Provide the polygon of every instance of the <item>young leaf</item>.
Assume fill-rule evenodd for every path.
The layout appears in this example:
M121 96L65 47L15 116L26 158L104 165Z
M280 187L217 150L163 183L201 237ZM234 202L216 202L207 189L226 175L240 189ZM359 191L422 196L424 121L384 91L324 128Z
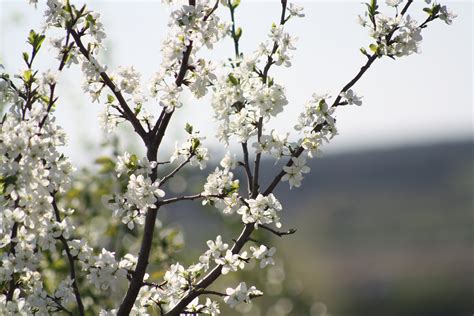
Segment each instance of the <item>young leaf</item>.
M185 127L185 131L189 134L192 134L193 130L193 126L191 124L187 123L186 123Z

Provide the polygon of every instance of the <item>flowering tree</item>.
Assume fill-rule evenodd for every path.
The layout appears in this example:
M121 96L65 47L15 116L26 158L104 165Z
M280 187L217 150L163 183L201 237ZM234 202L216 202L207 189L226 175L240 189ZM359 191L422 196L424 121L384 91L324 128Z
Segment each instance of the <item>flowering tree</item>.
M291 67L291 51L295 49L295 38L285 31L285 25L304 15L302 8L282 0L280 22L271 26L268 39L251 54L242 54L238 42L243 33L234 19L239 0L165 1L170 7L169 34L162 44L163 61L150 82L148 94L142 91L140 74L133 67L121 67L111 72L97 57L106 35L98 13L66 1L48 0L44 28L41 32L31 31L28 37L29 52L22 53L26 68L14 77L2 72L0 83L0 100L9 107L0 123L0 252L1 256L0 279L0 315L48 315L52 313L116 315L178 315L182 313L220 315L219 298L232 307L263 295L260 290L243 282L231 286L224 291L212 287L221 276L243 269L251 260L257 261L260 269L272 264L275 248L254 238L257 230L280 236L293 234L295 230L282 230L279 215L283 207L272 192L280 182L288 181L290 188L300 186L304 175L310 171L305 159L317 156L323 143L330 141L337 133L335 116L337 108L362 104L361 98L352 89L374 62L387 57L396 59L418 52L423 30L432 22L439 19L449 24L456 15L440 4L427 0L426 19L420 24L407 14L414 1L388 0L382 11L376 0L367 3L365 15L359 18L362 26L368 29L372 44L360 50L367 60L357 73L333 98L328 94L314 94L295 123L294 136L265 128L270 120L280 114L288 103L284 88L269 73L273 66ZM66 135L55 122L54 109L59 101L56 92L57 74L76 64L80 65L85 79L82 88L95 101L104 105L101 124L111 134L115 126L122 123L130 124L146 149L146 157L141 157L125 152L99 162L113 171L107 183L110 195L102 197L114 217L120 219L123 229L139 236L139 252L123 253L115 248L101 249L88 238L87 225L67 202L74 168L58 148L65 145ZM207 242L208 249L188 267L176 262L166 263L166 272L155 278L148 269L158 237L155 231L160 207L191 200L214 206L225 216L238 216L242 224L241 234L226 243L221 236ZM202 190L191 195L169 196L165 184L189 165L203 170L210 158L199 131L189 124L184 127L189 138L178 146L171 157L162 157L160 147L174 115L183 106L179 96L186 88L198 99L210 93L215 118L219 123L217 137L227 147L231 141L240 143L242 151L239 155L228 152L215 170L210 173ZM235 55L222 64L199 57L200 49L209 48L228 35L233 41ZM35 59L46 37L57 53L58 69L41 71L34 67ZM270 180L259 178L263 154L285 163ZM230 22L223 22L216 14L217 9L230 12ZM234 175L234 168L243 168L244 185ZM117 295L107 295L124 284L127 290Z

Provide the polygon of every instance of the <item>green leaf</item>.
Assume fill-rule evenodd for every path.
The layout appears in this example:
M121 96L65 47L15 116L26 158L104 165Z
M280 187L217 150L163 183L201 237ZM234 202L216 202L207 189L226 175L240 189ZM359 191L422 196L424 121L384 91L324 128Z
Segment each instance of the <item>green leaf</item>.
M139 114L142 108L142 104L137 105L134 109L134 114L137 115Z
M233 193L238 192L239 188L239 183L238 181L234 181L231 186L231 187L227 189L226 187L224 190L223 189L225 195L231 195Z
M30 30L29 37L28 35L28 40L27 42L34 47L34 44L36 40L37 35L35 31L34 30Z
M193 132L193 126L191 125L192 124L186 123L185 127L185 131L189 134L192 134Z
M23 52L22 55L23 55L23 59L27 65L29 62L29 56L27 52Z
M33 47L33 51L36 52L39 50L45 38L45 36L37 33L33 30L30 30L30 31L27 42Z
M23 74L23 80L26 82L30 82L32 80L33 76L32 72L29 68L28 70L25 70Z
M240 4L240 0L234 0L232 3L232 7L233 9L237 8Z
M44 41L45 37L44 35L39 35L39 37L38 37L35 47L37 52L39 50L41 46Z
M13 175L12 176L4 177L0 177L0 193L4 194L6 192L6 188L10 185L14 185L17 180L17 176Z
M238 85L239 83L238 79L234 77L234 76L231 72L228 76L228 80L234 85Z
M441 5L437 4L433 6L432 11L432 15L436 15L440 12L441 8Z
M95 161L96 164L104 164L112 162L113 164L113 160L110 157L106 156L102 156L95 159Z
M65 9L67 13L69 13L70 16L72 13L72 8L69 0L66 1Z
M376 53L378 50L378 45L374 44L370 44L369 47L372 52Z
M274 83L274 79L271 77L269 77L268 80L268 87L272 87Z
M241 36L242 34L242 28L240 27L238 27L235 33L235 36L238 40Z
M91 25L95 25L96 21L95 20L91 14L88 14L86 17L86 22Z
M128 168L133 171L137 169L138 167L138 161L139 161L138 157L134 154L133 153L130 157L130 161L127 165Z
M191 144L191 151L195 151L199 146L201 144L199 139L197 138L193 138L191 142L192 146Z
M115 101L115 97L112 95L108 94L107 97L107 103L111 104Z

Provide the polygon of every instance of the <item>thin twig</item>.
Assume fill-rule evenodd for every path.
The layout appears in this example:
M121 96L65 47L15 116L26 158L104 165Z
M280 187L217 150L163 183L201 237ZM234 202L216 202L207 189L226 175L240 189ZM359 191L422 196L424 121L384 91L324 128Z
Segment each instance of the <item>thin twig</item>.
M69 269L70 277L72 281L72 285L77 305L79 311L79 315L84 315L85 311L78 285L75 267L75 260L70 251L67 241L62 234L58 239L60 240L66 253L69 265ZM54 194L51 194L53 199L52 204L56 221L61 222L60 212L59 211Z
M165 205L181 201L189 201L198 199L215 198L223 198L223 195L204 195L201 193L199 194L184 196L175 197L159 201L158 204L159 205Z
M291 235L295 233L296 233L297 230L295 229L291 229L287 231L281 231L275 230L265 225L260 225L258 226L274 234L279 237L282 237L287 235Z
M215 291L209 290L202 290L198 292L202 295L214 295L222 297L227 296L227 294Z
M259 180L260 164L262 153L258 152L255 157L254 163L253 180L251 196L253 198L257 197L260 187ZM279 48L278 44L275 40L272 50L270 54L267 58L267 62L264 68L262 76L261 76L263 83L266 83L268 78L268 73L271 67L274 63L273 56ZM281 12L280 25L284 25L286 22L285 16L286 14L287 0L281 0L281 4L282 8ZM259 144L263 131L263 117L261 117L258 122L257 127L257 141Z
M160 182L159 186L161 187L162 186L171 178L177 173L187 164L188 164L194 155L195 154L191 154L190 156L179 165L170 173L161 179Z

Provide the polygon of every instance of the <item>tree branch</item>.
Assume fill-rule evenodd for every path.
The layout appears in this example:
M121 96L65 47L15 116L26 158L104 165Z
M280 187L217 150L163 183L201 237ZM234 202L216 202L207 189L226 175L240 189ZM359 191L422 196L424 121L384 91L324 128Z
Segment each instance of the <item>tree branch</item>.
M270 232L279 237L282 237L287 235L291 235L295 233L296 233L296 229L291 229L287 231L281 231L275 230L268 226L264 225L260 225L258 226Z
M377 58L377 54L375 53L368 56L368 59L365 65L361 67L358 73L341 89L339 94L336 98L332 105L334 107L341 105L342 93L348 90L358 82L369 68L370 68ZM264 195L268 195L274 190L281 180L285 174L283 170L278 173L270 184L264 192ZM299 146L287 163L286 166L292 166L293 164L292 157L298 157L304 152L304 148L301 146ZM406 4L401 13L402 17L406 13L413 1L409 0ZM322 124L315 127L315 131L322 128ZM390 36L391 38L395 29Z
M223 195L204 195L201 193L199 194L184 196L175 197L163 200L162 200L158 202L160 206L163 205L169 204L181 201L189 200L193 200L203 198L223 198Z
M159 202L157 202L155 209L149 209L146 215L143 236L139 254L136 268L126 294L117 312L117 316L125 316L129 315L140 289L143 285L143 280L148 264L154 232L157 213L159 208ZM147 148L147 158L151 161L157 161L158 149L159 149L169 123L174 111L166 113L164 108L161 115L162 119L157 121L158 127L154 126L150 135L152 137L146 139L145 143ZM187 71L189 67L189 60L193 46L191 40L183 56L179 72L174 83L179 87L182 85ZM157 179L157 167L155 167L150 177L153 182ZM189 0L189 5L195 6L195 0ZM156 129L156 135L154 132Z
M259 178L260 164L262 152L258 152L255 157L254 164L253 181L252 188L251 197L254 198L258 195L259 189ZM263 83L267 83L268 73L270 68L274 61L272 56L275 54L278 48L278 43L275 41L270 55L268 55L266 64L263 71L262 78ZM287 0L281 0L281 4L282 8L281 12L280 25L284 25L286 21L285 18L287 4ZM258 122L257 127L257 140L259 143L263 132L263 117L261 117Z
M179 165L169 174L164 177L160 180L160 187L162 186L171 178L177 173L187 164L188 164L194 155L195 154L191 154L188 158Z
M77 306L79 311L79 315L83 316L85 312L84 307L78 285L75 267L74 258L71 254L67 241L62 234L58 239L62 242L63 248L66 253L69 265L70 277L73 283L72 284L74 293L76 300ZM61 223L60 213L56 201L55 195L53 193L52 195L51 195L53 199L52 204L56 221Z
M135 131L142 139L146 143L148 138L147 133L138 119L130 108L127 102L118 88L111 79L105 71L100 72L100 76L104 83L112 92L114 94L123 110L125 118L131 123ZM71 27L68 30L73 37L76 44L83 56L91 63L91 57L89 51L85 47L81 40L81 36Z
M247 181L248 195L250 198L253 184L253 178L251 170L250 171L249 155L247 142L243 142L241 145L243 153L244 160L243 165L246 175ZM235 9L232 4L230 0L227 0L228 5L230 12L232 25L231 23L231 36L233 40L234 44L235 57L237 58L240 57L239 45L239 41L240 37L237 36L236 31L235 13Z
M10 245L9 254L15 255L15 250L16 242L12 241L16 238L18 230L18 224L19 223L15 222L12 227L12 231L10 237ZM15 280L15 276L13 272L12 277L13 278L9 281L8 290L6 296L6 300L7 302L12 300L13 299L13 295L17 285Z
M244 160L243 165L246 175L247 181L248 194L250 198L250 196L252 191L253 179L252 173L250 169L249 156L247 142L245 142L241 144L243 153Z
M192 290L184 297L169 311L162 316L176 316L180 314L193 299L200 295L200 291L206 288L214 282L222 273L222 266L218 265L205 276L201 281L196 284L195 288ZM231 250L233 254L238 254L248 240L250 236L254 229L254 224L252 223L250 224L246 224Z

